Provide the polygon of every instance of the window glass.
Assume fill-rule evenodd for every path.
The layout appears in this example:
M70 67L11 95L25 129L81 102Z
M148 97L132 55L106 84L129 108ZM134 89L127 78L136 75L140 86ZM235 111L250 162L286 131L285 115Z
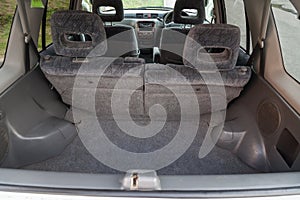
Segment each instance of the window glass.
M82 0L82 5L81 3L82 9L82 10L90 12L92 12L92 4L91 0Z
M175 0L123 0L124 8L126 9L133 8L150 7L169 7L173 8L175 4Z
M157 9L166 7L167 8L174 8L174 7L176 0L122 0L124 9L139 8L149 8L153 7ZM214 3L213 5L213 0L205 0L205 3L207 20L211 20L211 19L213 15L213 9ZM88 11L92 12L92 0L82 0L82 10Z
M13 18L14 13L16 6L16 1L14 0L1 0L0 3L0 9L1 7L0 14L0 66L2 62L3 62L6 50L6 48L9 36L11 25Z
M247 37L246 18L245 13L244 4L243 0L225 0L226 11L227 19L227 23L230 24L235 25L239 27L241 32L241 40L240 45L245 49L246 49L247 43Z
M214 3L213 1L215 0L205 0L205 10L206 22L210 23L214 23Z
M300 53L299 49L300 45L300 21L297 17L297 12L289 1L277 0L273 2L272 7L275 18L279 36L280 41L282 50L283 59L286 71L293 77L300 82Z
M69 10L69 1L67 0L52 0L48 1L47 17L46 20L46 46L51 44L52 43L51 28L50 20L53 13L60 10ZM41 41L41 37L40 38L39 45L39 49L41 49L42 42ZM39 35L41 36L41 34Z
M134 1L130 0L123 0L124 8L124 9L128 9L135 8L133 9L140 8L149 8L154 7L154 9L167 8L174 8L176 0L151 0L147 1L143 0L138 0ZM214 0L206 0L204 1L205 5L205 9L206 21L205 23L214 23ZM87 11L92 12L92 0L82 0L81 9ZM192 16L194 16L198 14L196 9L184 9L184 11L188 13ZM112 9L108 9L111 7L107 6L109 7L103 9L103 10L107 10L110 12L114 10Z

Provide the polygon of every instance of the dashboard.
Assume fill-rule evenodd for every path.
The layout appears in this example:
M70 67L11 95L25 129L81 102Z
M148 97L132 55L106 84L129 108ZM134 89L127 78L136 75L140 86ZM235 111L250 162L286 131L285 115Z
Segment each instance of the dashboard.
M161 10L124 10L125 18L129 18L142 19L155 19L159 18L163 19L164 16L171 11Z
M124 10L124 13L125 17L123 21L119 23L131 26L135 29L136 34L140 50L141 49L151 49L154 47L159 46L160 39L162 30L165 26L165 17L173 10L136 10L132 9L134 10Z
M128 9L124 11L124 20L114 24L122 24L132 26L135 30L138 42L139 48L140 50L147 49L152 49L155 47L159 47L161 37L162 29L166 27L181 27L185 26L181 24L177 24L173 22L173 10L169 9L164 10L146 9L142 10L134 9ZM181 12L183 16L189 16L189 14L185 12Z

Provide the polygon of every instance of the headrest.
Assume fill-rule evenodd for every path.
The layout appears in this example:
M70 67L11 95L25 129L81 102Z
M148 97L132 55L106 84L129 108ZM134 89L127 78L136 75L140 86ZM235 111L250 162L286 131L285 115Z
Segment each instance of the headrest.
M183 24L194 24L192 25L199 24L203 24L203 23L205 19L205 7L204 0L177 0L175 4L174 11L174 20L172 20L176 23ZM190 9L197 10L197 16L184 16L183 17L182 12L185 9Z
M194 67L200 70L207 71L213 71L217 69L221 70L230 69L234 68L236 64L239 52L240 38L240 29L236 26L225 24L204 24L200 25L197 25L191 29L187 37L185 44L183 55L183 61L186 66Z
M93 12L99 15L104 22L119 22L123 20L124 18L124 13L122 0L93 0ZM104 6L102 7L108 6L114 8L114 13L109 13L108 11L108 14L104 13L101 13L100 8L100 7Z
M57 55L65 56L70 57L90 57L101 56L105 54L107 49L106 35L103 23L101 19L98 15L91 13L83 11L58 11L53 14L51 18L51 26L53 42L55 51Z

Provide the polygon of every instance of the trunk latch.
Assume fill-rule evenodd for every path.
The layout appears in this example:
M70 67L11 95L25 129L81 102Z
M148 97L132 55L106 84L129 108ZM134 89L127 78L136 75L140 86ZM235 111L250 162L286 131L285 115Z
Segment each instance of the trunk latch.
M122 181L122 189L128 190L147 191L160 190L161 188L159 177L158 177L156 172L152 170L132 170L128 171Z

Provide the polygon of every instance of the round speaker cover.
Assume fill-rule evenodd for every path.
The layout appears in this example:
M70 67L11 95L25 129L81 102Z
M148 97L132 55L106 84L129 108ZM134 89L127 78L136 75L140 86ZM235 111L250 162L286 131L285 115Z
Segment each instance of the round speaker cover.
M268 101L266 101L259 106L257 116L257 121L260 131L266 136L268 136L274 134L278 129L280 125L281 119L280 111L278 107L275 103Z

